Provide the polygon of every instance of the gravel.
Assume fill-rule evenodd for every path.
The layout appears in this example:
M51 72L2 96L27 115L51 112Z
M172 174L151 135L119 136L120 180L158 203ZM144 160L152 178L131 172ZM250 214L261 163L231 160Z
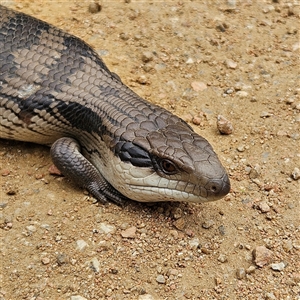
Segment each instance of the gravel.
M1 246L2 280L0 295L3 299L125 299L238 299L297 299L299 295L299 252L300 248L299 231L299 116L300 91L298 86L299 46L299 5L291 1L233 1L210 2L209 8L203 1L193 1L140 3L136 1L115 3L105 2L100 12L90 13L85 1L43 1L24 1L15 3L18 9L32 14L77 35L94 47L113 71L138 94L184 118L194 130L210 141L230 175L232 192L221 201L200 204L172 203L141 204L129 202L124 208L87 201L90 197L66 178L49 174L49 168L52 164L47 147L31 144L0 141L2 204L0 208L0 225L3 242ZM225 116L235 128L231 134L220 134L216 124L217 115ZM123 237L121 233L132 227L137 229L127 237Z

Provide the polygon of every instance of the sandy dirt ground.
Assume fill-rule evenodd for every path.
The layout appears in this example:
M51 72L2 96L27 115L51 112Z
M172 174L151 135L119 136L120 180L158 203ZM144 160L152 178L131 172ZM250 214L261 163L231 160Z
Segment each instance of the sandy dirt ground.
M25 1L0 1L4 5L22 11L48 22L85 40L101 55L109 68L120 76L124 82L141 96L164 107L189 122L195 131L210 141L230 175L232 187L230 194L223 199L215 202L199 204L175 203L145 204L132 202L121 208L112 204L105 206L97 203L84 191L65 178L50 175L48 169L52 164L47 147L20 142L0 140L1 174L0 222L1 244L1 279L0 300L93 299L136 299L140 300L167 299L246 299L289 300L300 299L300 259L299 220L300 169L299 2L295 0L259 1L254 0L194 1L102 1L100 12L87 1ZM216 121L218 115L223 115L233 124L234 132L229 135L222 135L217 131Z

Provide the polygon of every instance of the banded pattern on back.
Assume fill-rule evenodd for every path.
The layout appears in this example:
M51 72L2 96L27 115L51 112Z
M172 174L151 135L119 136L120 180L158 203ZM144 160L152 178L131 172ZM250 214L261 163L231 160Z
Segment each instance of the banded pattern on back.
M79 141L84 155L117 190L120 185L130 185L130 175L120 175L115 165L120 165L136 174L155 172L158 180L160 177L173 181L186 183L178 185L178 189L185 189L182 185L191 186L188 193L204 199L220 197L220 193L207 192L205 186L212 180L223 182L221 190L228 190L229 184L227 175L211 146L204 138L196 134L188 124L166 110L144 100L122 83L118 76L110 72L99 56L85 42L46 23L21 13L14 12L0 5L0 113L1 137L52 145L60 137L71 137ZM167 158L177 165L178 171L177 175L164 173L159 162ZM133 172L132 166L140 169ZM126 188L122 188L122 193L126 193ZM120 179L116 185L116 176Z

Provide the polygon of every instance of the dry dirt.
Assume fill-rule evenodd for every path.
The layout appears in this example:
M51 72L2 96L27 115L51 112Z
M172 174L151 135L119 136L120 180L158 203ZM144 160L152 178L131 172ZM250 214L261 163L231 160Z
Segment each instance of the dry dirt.
M216 202L200 204L174 203L148 204L130 203L123 208L113 205L103 206L94 202L85 192L64 178L51 176L48 170L51 165L48 148L39 145L0 140L1 174L0 226L1 230L1 278L0 299L44 299L249 299L300 299L299 180L300 157L299 18L299 4L297 0L258 1L252 0L142 2L138 1L103 1L101 12L89 13L89 1L37 1L0 1L5 5L33 15L80 37L97 50L112 71L141 96L164 107L188 121L197 132L209 140L230 174L232 189L226 198ZM232 122L235 131L230 135L219 135L215 121L220 113ZM254 261L253 249L267 257ZM128 228L130 238L124 237Z

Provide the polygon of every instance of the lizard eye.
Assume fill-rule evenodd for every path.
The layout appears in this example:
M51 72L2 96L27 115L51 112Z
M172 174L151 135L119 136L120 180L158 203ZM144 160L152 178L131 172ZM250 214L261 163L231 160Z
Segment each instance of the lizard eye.
M167 159L162 159L160 162L160 166L162 170L165 174L170 175L176 174L178 170L177 169L176 165L171 161Z

